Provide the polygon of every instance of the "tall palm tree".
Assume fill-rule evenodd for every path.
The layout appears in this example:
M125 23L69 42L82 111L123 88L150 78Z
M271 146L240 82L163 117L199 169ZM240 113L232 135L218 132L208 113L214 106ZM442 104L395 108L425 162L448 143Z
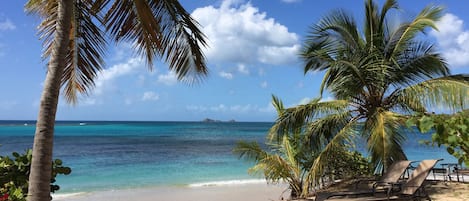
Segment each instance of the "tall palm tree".
M28 12L39 15L43 20L39 27L39 32L44 42L44 57L49 58L46 78L44 84L36 127L33 149L33 156L29 182L29 190L27 199L31 201L50 200L50 187L51 165L55 119L60 92L62 88L66 100L72 104L76 103L79 94L88 94L93 87L95 78L104 65L103 58L109 39L116 43L124 41L132 43L137 53L145 58L150 69L154 60L162 58L169 64L169 68L174 71L180 80L197 81L208 73L201 47L206 45L205 36L200 31L198 23L192 19L177 0L148 0L144 1L120 0L116 1L104 0L29 0L25 7Z
M364 138L375 169L384 171L393 161L407 158L402 148L405 137L402 126L409 114L429 112L428 108L435 108L445 105L455 110L468 107L469 101L469 75L452 75L442 56L436 52L433 45L423 40L423 33L430 28L437 29L435 22L441 17L442 8L428 5L412 20L393 24L387 16L390 11L399 7L395 0L387 0L380 10L373 0L366 0L364 28L360 31L354 18L342 10L337 10L326 16L312 26L300 55L305 62L304 71L325 71L320 90L321 98L326 90L336 99L322 102L315 101L288 109L277 120L270 133L270 138L278 138L285 134L284 130L302 128L309 136L315 148L321 151L311 169L310 182L318 179L327 163L328 154L344 143L353 143L352 137L360 135Z

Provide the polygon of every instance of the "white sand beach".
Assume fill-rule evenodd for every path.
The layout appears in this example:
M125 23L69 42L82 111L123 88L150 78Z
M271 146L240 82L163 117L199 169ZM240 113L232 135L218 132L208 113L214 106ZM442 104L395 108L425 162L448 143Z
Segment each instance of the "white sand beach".
M184 187L159 187L136 189L120 190L96 192L77 194L62 195L60 194L55 195L53 199L55 201L87 201L91 200L96 201L127 201L131 200L146 201L185 201L189 200L194 201L217 201L221 200L228 201L264 201L281 200L283 194L284 200L288 198L290 192L284 192L288 187L285 185L278 185L253 183L254 184L238 184L214 186Z

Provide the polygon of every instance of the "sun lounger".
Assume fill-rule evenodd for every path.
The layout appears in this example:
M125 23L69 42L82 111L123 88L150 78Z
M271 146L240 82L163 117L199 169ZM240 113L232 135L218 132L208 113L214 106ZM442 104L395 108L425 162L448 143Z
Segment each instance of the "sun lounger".
M469 169L457 168L456 167L454 171L456 174L457 179L458 183L460 181L459 178L461 175L462 182L466 182L464 180L464 176L469 176Z
M400 190L398 194L392 196L390 189L387 192L387 200L394 199L399 199L399 200L411 198L412 199L416 197L425 197L430 200L430 198L426 192L423 184L433 168L439 160L422 160L406 181L400 185ZM329 198L337 196L349 196L345 194L342 195L338 194L332 194ZM360 194L350 194L353 195L360 196ZM374 196L370 199L375 200L376 196L375 198ZM368 194L361 194L364 196ZM394 184L389 184L392 185ZM362 198L365 199L367 198Z
M338 192L331 195L328 197L340 196L359 195L363 195L368 194L373 195L378 189L383 188L387 190L393 188L392 184L398 183L399 180L404 173L410 165L411 161L405 160L401 160L403 161L397 161L390 165L388 169L385 173L380 179L380 180L374 182L372 189L368 190L360 191L356 191Z

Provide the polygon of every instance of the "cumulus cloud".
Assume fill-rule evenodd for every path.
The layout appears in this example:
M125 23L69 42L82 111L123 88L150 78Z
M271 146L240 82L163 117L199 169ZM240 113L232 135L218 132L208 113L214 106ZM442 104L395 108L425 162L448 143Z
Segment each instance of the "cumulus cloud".
M219 76L225 78L225 79L229 79L229 80L233 79L233 74L231 73L226 72L222 71L219 73Z
M463 20L457 16L447 12L437 24L439 31L431 30L431 35L435 36L439 45L442 50L442 54L447 60L451 67L460 67L469 64L469 30L465 30L463 26L464 24Z
M142 101L154 101L159 100L159 95L157 93L150 91L146 91L148 92L144 92L142 99Z
M258 8L248 3L240 4L236 1L225 0L218 8L211 6L195 9L192 15L203 27L203 31L209 39L209 47L205 53L209 61L216 62L251 63L260 63L276 65L287 64L297 61L297 52L300 47L297 34L288 31L288 28L275 21L273 18L268 18L266 12L260 12Z
M98 95L102 94L104 90L109 87L113 87L113 81L118 78L129 74L135 73L138 68L143 68L144 63L142 59L134 58L130 59L124 63L117 64L107 69L104 69L98 76L95 82L96 87L94 91L95 94Z
M0 31L11 30L17 29L16 28L16 26L8 19L4 20L6 21L0 21Z
M167 74L158 75L157 82L160 83L165 84L163 85L171 86L176 84L178 80L177 81L177 77L175 73L169 70Z

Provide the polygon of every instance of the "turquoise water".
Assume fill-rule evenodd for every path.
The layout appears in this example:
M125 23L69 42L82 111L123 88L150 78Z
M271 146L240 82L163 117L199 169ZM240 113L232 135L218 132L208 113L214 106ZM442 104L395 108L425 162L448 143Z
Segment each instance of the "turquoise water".
M247 170L251 165L231 153L236 141L242 140L264 142L265 136L272 123L246 122L220 123L186 122L84 122L82 126L77 122L58 122L56 126L54 153L54 158L59 158L63 160L65 165L72 168L72 174L67 176L59 176L57 182L61 187L60 193L67 193L164 185L188 185L200 183L221 182L239 182L261 178L248 175ZM7 155L14 151L21 152L32 147L34 131L34 122L16 121L0 121L0 155ZM428 138L428 135L417 135L409 134L404 149L410 160L419 160L433 158L444 158L446 162L457 162L444 149L425 146L418 143L419 139Z

